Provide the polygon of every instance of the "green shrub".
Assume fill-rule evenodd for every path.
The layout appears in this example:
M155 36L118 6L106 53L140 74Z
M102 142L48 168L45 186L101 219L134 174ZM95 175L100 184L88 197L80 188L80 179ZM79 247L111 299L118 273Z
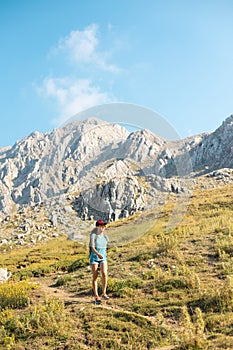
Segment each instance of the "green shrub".
M191 307L199 307L202 311L207 312L221 312L232 311L233 309L233 284L232 279L228 277L225 282L223 286L221 288L213 289L209 291L202 294L200 298L194 301L189 303Z
M134 290L139 288L142 286L143 282L142 280L138 278L126 279L119 280L111 278L109 278L108 283L108 292L111 293L112 293L117 296L121 296L131 294L133 289Z
M179 350L202 350L207 349L207 345L206 338L204 333L205 323L203 319L201 310L198 308L195 309L195 314L194 312L193 320L191 317L186 306L185 306L181 308L180 323L180 343Z
M228 236L223 235L219 237L216 238L214 248L216 253L216 257L223 261L226 260L227 260L228 257L233 257L233 236L230 234L226 235Z
M8 307L13 308L21 308L25 307L29 305L30 295L31 290L35 289L38 286L34 283L29 283L25 281L21 281L23 282L10 282L0 285L0 309L3 309Z
M233 275L233 258L232 258L230 259L228 260L230 261L225 261L220 264L220 268L221 270L220 274L223 275L227 276L228 275Z
M5 310L0 313L0 333L2 336L0 339L0 343L1 345L6 343L6 341L23 339L24 340L31 338L45 336L64 336L67 330L68 326L63 302L59 300L53 299L48 300L40 303L35 306L29 311L25 313L14 315L12 310Z
M5 349L8 350L12 349L12 346L15 345L15 338L13 333L10 337L7 333L7 332L3 326L0 326L0 345L2 345L5 347L1 349Z
M81 258L73 262L67 269L68 272L73 272L79 269L79 268L86 267L89 263L89 259L86 257L82 258Z
M42 277L49 274L54 273L58 271L67 271L69 268L72 261L70 260L59 260L61 261L56 261L51 264L44 262L34 265L34 267L27 267L14 272L13 274L13 278L21 280L24 280L31 277Z
M178 236L169 234L165 235L164 234L160 236L155 244L156 244L157 248L156 250L158 254L164 253L165 254L166 254L171 251L173 251L177 248L178 242Z
M233 321L233 316L232 312L228 312L230 313L219 314L221 313L210 314L206 319L206 329L207 331L212 333L214 332L221 333L233 336L233 331L232 327Z
M13 279L16 279L22 281L27 279L33 277L33 275L32 271L31 271L27 269L24 269L17 271L13 273L13 276L12 274Z
M58 278L54 286L58 287L59 286L67 285L68 283L68 282L72 281L72 277L67 275L65 276L61 276L63 277Z
M140 262L146 261L153 258L154 257L153 253L142 253L138 254L130 258L129 261L133 261Z
M158 312L158 306L155 302L154 300L143 300L142 302L134 303L132 307L132 310L135 312L140 313L147 316L156 316Z
M172 273L175 276L182 276L182 279L186 285L189 290L194 290L198 291L202 288L200 279L198 275L193 269L186 265L182 265L174 270Z
M170 279L163 284L156 284L156 288L157 287L159 291L166 292L170 290L179 289L186 289L188 287L186 282L180 279Z

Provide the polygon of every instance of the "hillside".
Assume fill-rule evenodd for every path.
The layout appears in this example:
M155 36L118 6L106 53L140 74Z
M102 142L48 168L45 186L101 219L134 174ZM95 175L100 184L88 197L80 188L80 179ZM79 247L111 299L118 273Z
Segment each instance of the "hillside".
M0 285L0 343L2 349L71 349L75 350L96 349L138 349L183 350L187 349L230 350L233 346L233 222L232 218L233 200L232 194L233 185L224 183L226 178L221 173L200 177L192 194L187 212L178 226L168 232L167 225L176 201L176 194L170 193L164 205L119 220L108 225L107 231L110 238L127 236L133 232L135 240L131 239L127 244L118 244L109 249L109 274L108 293L112 298L98 306L94 306L91 288L91 275L88 265L88 254L86 245L66 238L61 230L61 226L57 226L58 237L52 237L53 226L49 227L50 236L40 242L13 245L7 242L1 244L0 265L13 273L7 283ZM12 232L17 224L10 219L1 225L1 236L5 232ZM43 213L39 210L37 214L38 225L43 222ZM24 213L24 219L31 215L29 211ZM82 229L88 231L91 226L86 226Z

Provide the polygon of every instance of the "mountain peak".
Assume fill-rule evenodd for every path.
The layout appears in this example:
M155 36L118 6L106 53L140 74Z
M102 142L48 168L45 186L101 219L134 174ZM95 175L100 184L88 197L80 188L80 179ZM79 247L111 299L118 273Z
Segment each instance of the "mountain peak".
M83 190L95 185L103 180L102 175L107 174L110 178L116 175L129 174L134 174L135 169L147 170L147 174L156 174L165 177L171 177L177 174L176 167L188 169L185 174L190 175L190 168L185 167L187 160L191 162L193 171L205 171L206 167L210 170L233 167L232 157L233 153L233 116L231 114L215 132L190 138L186 140L183 148L180 143L175 142L171 144L166 140L147 129L137 130L131 133L122 126L116 123L109 123L95 117L90 117L84 120L73 120L69 123L48 133L43 134L36 131L18 142L8 150L0 148L0 188L2 195L0 199L0 211L10 212L14 205L19 205L37 203L54 196L58 196L66 192ZM114 159L125 161L133 164L132 170L121 163L114 163ZM110 163L115 165L110 167L106 173L106 168Z
M222 124L223 125L233 125L233 114L231 115L224 120Z
M102 120L95 117L88 117L90 118L80 120L73 118L64 124L61 128L67 130L72 129L75 127L77 127L81 129L81 130L91 126L97 126L101 125L108 124L108 123Z

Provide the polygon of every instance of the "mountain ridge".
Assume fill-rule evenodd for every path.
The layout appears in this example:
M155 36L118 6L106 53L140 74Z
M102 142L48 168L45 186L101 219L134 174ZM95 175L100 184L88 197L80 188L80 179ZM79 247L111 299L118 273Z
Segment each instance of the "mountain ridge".
M185 179L194 177L199 173L206 173L223 168L233 168L233 118L231 114L215 132L195 135L182 140L169 141L146 129L137 130L131 133L119 124L111 124L94 117L83 121L74 121L50 132L42 133L35 131L23 139L18 141L11 147L0 149L0 211L2 219L11 212L13 208L40 203L56 196L72 193L81 193L82 210L77 214L81 217L90 218L90 214L84 212L94 204L96 211L91 210L92 216L96 217L98 204L104 212L108 208L108 216L119 217L151 206L154 201L163 193L175 192L184 193L190 190L185 184ZM97 185L101 187L102 191L98 200L94 200L98 195ZM106 197L107 192L111 193L114 187L116 194ZM87 198L88 193L88 203L83 203L83 197ZM130 182L135 185L129 187ZM154 184L150 181L154 178Z

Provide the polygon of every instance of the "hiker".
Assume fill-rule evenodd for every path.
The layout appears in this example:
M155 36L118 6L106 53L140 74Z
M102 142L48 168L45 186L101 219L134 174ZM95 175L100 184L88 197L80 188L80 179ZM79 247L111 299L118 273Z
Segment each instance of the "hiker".
M109 240L107 235L103 233L107 223L101 220L96 221L96 226L91 233L90 238L90 263L92 271L92 286L94 294L96 304L101 304L101 299L98 293L98 285L97 281L98 277L98 272L100 268L102 279L102 299L107 300L109 298L106 293L108 273L107 268L107 245Z

